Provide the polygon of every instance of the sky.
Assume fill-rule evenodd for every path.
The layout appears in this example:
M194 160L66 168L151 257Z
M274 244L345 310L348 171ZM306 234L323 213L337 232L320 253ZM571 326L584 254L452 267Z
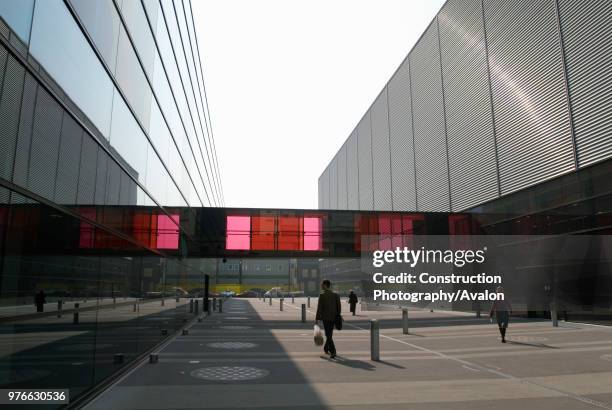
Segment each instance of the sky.
M441 7L443 0L191 0L193 9L226 207L316 209L318 205L318 178Z

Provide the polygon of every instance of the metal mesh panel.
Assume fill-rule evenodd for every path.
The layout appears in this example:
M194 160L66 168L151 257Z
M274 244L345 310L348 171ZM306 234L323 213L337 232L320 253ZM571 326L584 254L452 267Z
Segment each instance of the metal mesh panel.
M353 131L346 143L347 151L347 196L348 202L346 207L350 210L359 210L359 172L358 141L357 132Z
M17 140L20 109L25 72L23 67L10 55L6 65L6 71L3 79L0 83L2 86L0 97L0 177L10 180L12 177L15 152L15 148ZM4 69L4 65L0 65L0 71ZM2 64L2 58L0 55L0 64ZM6 50L2 50L6 55Z
M332 161L329 166L329 195L330 199L329 208L332 209L338 209L338 188L337 165L337 154Z
M338 199L337 208L345 210L347 209L347 165L346 156L347 144L345 143L340 150L337 156L338 166L337 170L338 174Z
M456 211L465 209L494 198L498 195L498 181L493 124L481 0L449 0L438 15L445 98L452 210Z
M390 157L389 134L389 124L387 94L387 88L385 88L375 101L371 109L372 133L372 154L373 168L374 210L392 210L391 191L391 178Z
M28 184L28 188L32 191L48 199L53 200L56 176L58 155L63 111L60 107L48 93L44 89L40 88L38 92L34 116L30 157L30 162Z
M32 131L35 103L38 85L35 79L30 75L26 73L22 100L21 105L19 127L14 165L13 178L13 182L19 186L26 187L27 185Z
M371 133L370 114L369 110L362 119L357 127L358 147L359 186L359 206L361 210L373 210L372 159Z
M499 163L501 193L506 194L543 181L574 169L573 151L570 128L555 4L554 0L533 1L529 0L485 0L485 23L487 35Z
M612 157L612 152L612 85L612 66L609 61L612 54L612 2L597 0L576 1L572 0L559 0L559 13L563 37L563 41L577 152L579 166L584 166Z
M323 209L323 193L322 176L320 176L318 180L318 207L319 209Z
M95 205L104 205L106 197L106 187L108 163L109 159L108 155L102 149L98 149L97 168L96 172L95 195Z
M88 134L84 134L81 149L81 157L79 173L79 178L77 200L77 204L83 204L90 205L94 203L96 176L97 155L98 149L97 143L90 138Z
M416 211L416 199L414 157L414 143L412 127L412 114L409 63L406 58L389 82L388 87L389 111L389 127L390 139L393 209L401 211Z
M112 160L108 160L108 172L106 188L106 205L119 205L120 191L120 184L122 171L117 163Z
M330 202L329 193L329 166L328 166L323 173L320 178L321 187L322 193L322 209L328 209L329 207Z
M448 211L450 207L448 184L448 168L447 161L443 98L437 26L435 19L415 46L410 55L410 71L412 91L416 169L417 196L418 211Z
M80 162L81 144L83 130L68 114L64 114L61 137L55 193L55 202L62 204L76 204L79 175L78 174Z

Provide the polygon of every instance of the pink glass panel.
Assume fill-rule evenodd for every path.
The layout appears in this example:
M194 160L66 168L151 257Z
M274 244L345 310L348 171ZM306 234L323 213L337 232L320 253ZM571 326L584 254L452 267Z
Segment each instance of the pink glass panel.
M304 251L317 251L322 250L322 238L321 234L322 230L322 221L320 217L304 217Z
M157 249L178 249L179 237L179 229L177 225L181 217L177 214L170 216L163 214L157 215Z
M250 230L251 220L250 216L227 216L226 225L226 230L227 234L226 239L226 249L231 250L250 250Z

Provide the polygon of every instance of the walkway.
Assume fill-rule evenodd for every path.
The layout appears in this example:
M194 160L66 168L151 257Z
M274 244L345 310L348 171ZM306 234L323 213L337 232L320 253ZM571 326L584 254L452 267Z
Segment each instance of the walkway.
M406 409L514 409L519 408L566 409L612 408L612 328L566 323L555 329L550 323L525 321L512 323L507 344L500 344L497 329L486 320L463 314L422 311L410 311L410 335L402 335L398 311L360 312L355 318L345 314L345 329L335 337L339 353L338 361L329 360L312 342L312 316L316 302L314 298L305 324L300 322L300 304L305 301L286 299L283 312L279 312L279 300L274 300L272 305L257 299L232 299L225 304L223 314L216 313L191 327L188 335L175 337L161 350L157 364L143 363L100 396L87 409L297 408ZM381 362L370 361L369 318L378 318L381 323Z

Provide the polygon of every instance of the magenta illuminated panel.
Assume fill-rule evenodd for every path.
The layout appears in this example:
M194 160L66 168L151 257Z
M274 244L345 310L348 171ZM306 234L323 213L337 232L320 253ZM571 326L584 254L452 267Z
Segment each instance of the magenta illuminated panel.
M322 250L322 219L319 217L304 217L304 251L318 251Z
M250 241L251 235L250 230L251 220L250 216L227 216L226 243L226 249L231 250L250 250Z
M180 220L180 216L177 214L170 216L163 214L157 215L157 249L178 249L179 237L179 230L177 225Z

